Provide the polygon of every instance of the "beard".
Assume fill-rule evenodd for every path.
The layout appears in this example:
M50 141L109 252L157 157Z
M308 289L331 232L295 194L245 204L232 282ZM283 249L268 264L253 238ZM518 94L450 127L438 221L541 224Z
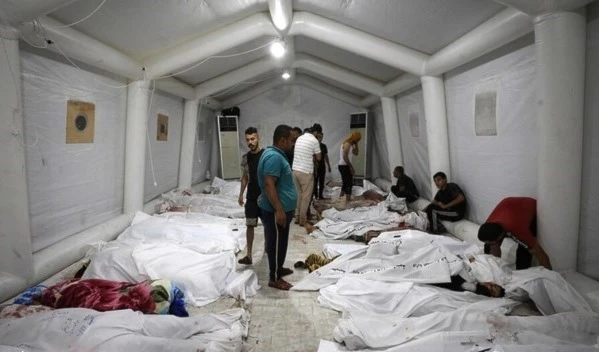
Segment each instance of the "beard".
M256 145L248 144L248 148L252 151L256 150L258 147L258 145Z

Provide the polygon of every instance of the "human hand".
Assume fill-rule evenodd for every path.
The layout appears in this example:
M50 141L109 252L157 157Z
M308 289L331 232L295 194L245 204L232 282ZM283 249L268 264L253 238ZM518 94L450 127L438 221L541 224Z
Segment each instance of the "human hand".
M286 215L284 211L280 210L279 211L275 211L275 219L277 224L283 227L286 227Z
M243 194L240 194L238 200L238 202L240 206L244 206Z

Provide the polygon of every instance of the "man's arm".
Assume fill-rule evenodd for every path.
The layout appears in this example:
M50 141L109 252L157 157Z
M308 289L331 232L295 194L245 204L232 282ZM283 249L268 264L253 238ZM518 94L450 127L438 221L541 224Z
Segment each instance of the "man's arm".
M315 154L314 155L315 162L319 162L322 158L322 154L320 152Z
M326 163L328 167L328 171L330 174L331 170L330 162L329 159L328 154L329 153L325 154L325 163Z
M349 159L349 151L352 145L348 143L347 143L343 145L343 159L345 162L347 166L349 166L352 176L355 172L355 171L351 162Z
M281 203L277 192L276 185L277 178L273 176L269 175L264 175L264 179L265 191L267 197L270 202L275 210L275 218L277 223L281 226L286 226L286 215L283 207Z
M358 143L354 143L356 144L353 144L353 146L352 153L355 155L353 156L358 156L359 152Z
M244 167L241 179L241 183L240 192L238 199L238 202L240 206L243 206L244 204L243 195L249 181L249 176L247 172Z
M538 242L532 247L530 251L532 255L536 258L540 265L552 271L552 267L548 256L544 250Z
M450 208L455 206L465 201L465 195L464 197L463 193L460 193L454 200L447 204L443 205L440 206L443 208Z

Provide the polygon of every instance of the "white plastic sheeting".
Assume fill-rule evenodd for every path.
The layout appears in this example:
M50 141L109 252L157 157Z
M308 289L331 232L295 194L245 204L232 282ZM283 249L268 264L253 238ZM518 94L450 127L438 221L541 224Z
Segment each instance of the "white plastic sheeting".
M333 333L335 340L342 342L351 350L366 348L373 348L389 351L411 351L415 350L428 351L438 350L441 345L444 351L489 351L493 344L524 345L542 344L547 345L565 345L580 344L579 348L590 347L596 343L599 332L599 318L595 315L586 313L568 313L558 314L548 317L514 317L470 310L457 310L450 312L440 312L414 318L406 318L391 315L383 317L379 315L368 315L364 313L349 316L340 320ZM425 338L436 333L457 333L461 335L461 344L442 337L435 342ZM385 349L406 343L406 349Z
M170 350L195 352L200 350L209 352L240 351L242 343L242 337L246 335L247 317L242 309L234 309L218 313L205 314L188 317L178 317L170 315L147 315L129 310L120 310L108 312L99 312L91 309L79 308L67 308L32 315L17 319L3 319L0 323L0 351L13 351L4 345L19 347L16 351L24 351L24 345L30 351L119 351L132 350L155 352Z
M245 227L242 220L231 220L203 214L184 213L168 213L161 216L152 216L142 213L137 213L130 227L121 234L115 241L100 245L100 251L94 250L90 252L91 263L84 274L83 278L98 278L117 281L137 282L149 279L165 279L177 282L185 293L187 302L197 306L205 305L214 301L224 294L244 299L255 294L259 288L255 272L251 270L235 271L235 253L245 247Z
M165 192L169 191L177 186L179 166L183 116L183 100L155 91L152 98L152 94L150 91L150 103L148 121L148 125L149 145L146 143L146 155L144 193L144 201L146 202ZM157 141L157 118L159 113L168 116L168 137L166 141ZM155 179L156 185L153 184Z
M397 101L404 165L404 170L407 175L412 178L422 198L428 199L432 199L433 193L430 188L431 175L429 168L428 149L426 127L426 121L424 113L424 105L422 89L420 88L415 91L409 92L405 95L400 96ZM393 184L398 180L392 179Z
M23 100L28 187L33 250L37 251L55 243L68 236L114 217L122 213L123 191L125 115L126 105L126 88L115 88L127 84L121 81L78 69L70 65L22 51ZM95 134L93 144L65 144L65 128L67 101L73 99L95 104Z
M342 140L349 134L350 120L350 114L362 110L359 108L329 97L310 88L296 85L287 85L279 87L239 105L241 112L239 120L240 150L243 154L248 150L244 137L244 130L251 126L256 127L261 138L261 145L265 147L272 144L273 132L277 125L284 124L303 129L317 123L322 125L324 134L323 143L327 145L332 172L331 174L327 173L327 178L340 178L337 168Z
M536 86L535 81L535 51L533 46L528 46L464 72L454 71L447 74L445 84L450 147L450 155L452 178L448 181L458 183L464 192L469 203L468 218L481 224L501 199L508 196L527 196L536 197L537 183L536 153L537 147L537 125L535 105ZM497 136L475 136L474 108L476 91L489 87L496 91Z
M599 172L599 121L597 117L599 113L599 82L594 78L599 77L599 2L590 6L588 11L586 73L584 130L583 161L580 225L578 248L578 271L599 280L599 257L596 250L599 246L599 224L596 219L599 212L599 184L595 181Z

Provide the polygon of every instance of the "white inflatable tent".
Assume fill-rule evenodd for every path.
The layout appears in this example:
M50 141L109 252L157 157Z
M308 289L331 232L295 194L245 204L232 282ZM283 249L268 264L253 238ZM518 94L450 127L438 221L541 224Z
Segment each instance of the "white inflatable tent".
M599 263L594 251L599 242L599 186L591 181L599 176L599 124L596 120L598 105L599 6L588 0L425 0L417 1L217 0L188 1L128 0L11 0L0 3L0 197L0 301L58 272L82 257L85 243L111 239L129 225L133 213L160 194L176 187L188 187L205 180L207 172L217 175L218 163L215 117L222 108L240 107L239 132L256 125L265 144L270 144L272 131L278 122L305 127L317 122L323 124L333 166L339 160L336 151L349 129L349 113L369 110L372 126L370 174L390 182L393 166L404 165L427 200L435 193L430 175L442 170L463 188L469 200L469 220L481 224L499 200L512 194L537 197L540 238L556 269L593 288ZM65 144L65 117L69 100L95 105L94 142ZM165 141L154 137L158 116L167 116L169 134ZM285 57L274 60L267 50L274 41L286 44ZM289 81L280 77L283 70L291 74Z

